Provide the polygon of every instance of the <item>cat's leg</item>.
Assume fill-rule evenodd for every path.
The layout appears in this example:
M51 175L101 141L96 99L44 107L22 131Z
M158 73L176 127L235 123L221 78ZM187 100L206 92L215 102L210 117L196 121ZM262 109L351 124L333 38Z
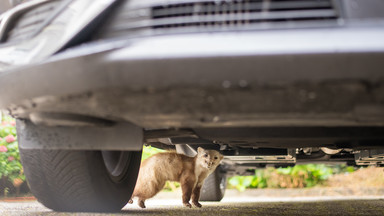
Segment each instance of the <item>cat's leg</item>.
M144 201L145 203L145 199L140 198L139 197L138 202L139 207L144 208L146 208Z
M202 206L198 201L200 197L200 192L202 187L202 183L199 183L194 187L191 198L192 200L192 204L196 207L201 208Z
M131 197L128 202L129 204L133 204L133 198L138 196L138 187L139 189L138 184L136 184L136 185L133 192L132 193Z
M190 175L185 175L181 177L180 182L182 190L182 201L184 206L187 207L191 208L192 207L189 201L191 198L192 191L194 186L196 182L195 178L191 177L195 175L191 174L188 174Z
M187 207L191 208L191 204L189 202L192 192L192 186L191 186L187 184L182 184L182 201L184 206Z

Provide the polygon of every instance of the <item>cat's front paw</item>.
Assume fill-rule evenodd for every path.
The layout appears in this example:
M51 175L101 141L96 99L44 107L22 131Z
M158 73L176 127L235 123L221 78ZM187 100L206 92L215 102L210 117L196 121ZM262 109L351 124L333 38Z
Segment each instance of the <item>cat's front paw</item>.
M203 206L198 202L192 202L195 207L201 208Z
M184 206L190 208L192 207L190 203L188 201L187 203L183 203Z

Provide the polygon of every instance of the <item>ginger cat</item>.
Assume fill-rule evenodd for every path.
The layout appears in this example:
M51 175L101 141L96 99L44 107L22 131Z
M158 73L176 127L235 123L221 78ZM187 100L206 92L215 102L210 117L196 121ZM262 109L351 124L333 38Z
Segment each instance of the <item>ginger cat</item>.
M133 193L129 203L133 203L132 197L138 197L138 204L141 208L145 208L145 200L154 196L161 190L162 190L167 180L180 182L182 191L182 201L184 206L191 208L190 199L192 199L192 204L197 207L203 206L198 202L201 188L206 177L214 171L224 157L220 153L214 150L206 150L200 147L199 146L197 155L194 157L189 157L185 155L174 152L166 152L153 155L142 162L139 173L137 182Z

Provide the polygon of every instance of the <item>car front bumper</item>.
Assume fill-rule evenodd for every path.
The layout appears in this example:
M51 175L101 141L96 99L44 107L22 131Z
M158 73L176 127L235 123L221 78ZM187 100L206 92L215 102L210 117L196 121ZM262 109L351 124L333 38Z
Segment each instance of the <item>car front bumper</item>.
M251 31L247 32L188 34L142 38L134 40L105 41L81 46L52 57L43 63L20 67L0 73L0 107L9 109L14 116L22 118L30 118L39 113L69 113L119 121L128 121L145 128L241 126L384 126L384 28L370 27L351 27L296 30Z

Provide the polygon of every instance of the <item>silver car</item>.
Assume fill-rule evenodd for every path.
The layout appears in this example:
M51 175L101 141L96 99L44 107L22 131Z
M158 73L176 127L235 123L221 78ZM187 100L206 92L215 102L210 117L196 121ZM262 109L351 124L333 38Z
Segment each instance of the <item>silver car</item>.
M59 211L119 211L129 199L137 178L143 144L165 149L175 149L181 153L193 155L199 146L220 151L225 157L223 164L206 180L201 199L218 201L223 197L226 177L232 175L245 175L265 166L284 166L312 162L345 163L349 165L382 165L384 161L384 0L44 0L32 0L18 5L0 15L0 107L16 118L20 151L25 173L32 191L39 201L49 208Z

